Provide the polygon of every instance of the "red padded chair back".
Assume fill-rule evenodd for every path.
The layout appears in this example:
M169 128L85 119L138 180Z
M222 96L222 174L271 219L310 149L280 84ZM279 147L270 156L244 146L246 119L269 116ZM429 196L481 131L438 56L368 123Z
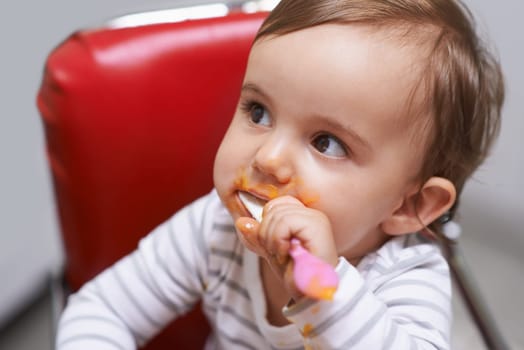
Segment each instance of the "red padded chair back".
M65 252L65 278L74 291L106 267L135 248L139 239L185 204L208 192L212 187L212 165L215 152L234 112L245 68L248 53L256 32L266 13L249 14L236 13L222 17L117 29L104 28L77 32L68 38L49 55L37 101L45 129L48 157L53 180ZM188 319L176 322L149 345L147 349L186 349L201 348L208 329L200 314L192 314Z

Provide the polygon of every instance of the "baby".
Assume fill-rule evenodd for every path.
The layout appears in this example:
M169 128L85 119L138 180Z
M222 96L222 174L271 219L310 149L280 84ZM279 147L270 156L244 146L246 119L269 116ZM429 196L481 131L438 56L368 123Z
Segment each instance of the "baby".
M450 349L451 289L448 267L432 237L441 234L443 219L453 217L463 184L485 157L497 133L504 91L500 66L482 46L475 33L470 14L460 2L449 0L283 0L270 14L257 35L251 51L237 109L215 158L214 191L184 208L142 240L137 250L109 268L71 297L61 319L57 340L58 349L133 349L145 343L171 321L200 301L214 331L207 341L207 349ZM308 298L295 285L290 251L292 238L298 240L305 249L334 268L340 283L331 301ZM264 205L261 223L253 218L245 202L246 198Z

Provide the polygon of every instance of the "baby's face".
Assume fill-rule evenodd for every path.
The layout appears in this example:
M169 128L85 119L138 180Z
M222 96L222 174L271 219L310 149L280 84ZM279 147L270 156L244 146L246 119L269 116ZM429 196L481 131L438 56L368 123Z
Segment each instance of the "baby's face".
M250 216L238 198L239 191L245 191L265 200L286 194L295 196L308 206L323 211L330 219L339 253L353 262L380 245L387 237L381 226L382 222L400 208L405 197L417 191L416 174L421 165L423 146L414 143L413 130L404 114L405 104L418 76L414 69L414 50L400 45L397 41L369 31L366 27L343 25L323 25L280 36L264 38L256 43L251 52L238 106L231 124L216 156L214 178L218 193L233 217Z

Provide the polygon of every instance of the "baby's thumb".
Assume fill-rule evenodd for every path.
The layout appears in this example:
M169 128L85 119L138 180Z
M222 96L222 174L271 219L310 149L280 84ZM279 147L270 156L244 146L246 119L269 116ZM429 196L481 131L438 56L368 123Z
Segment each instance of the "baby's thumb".
M255 219L248 217L241 217L236 220L235 225L236 228L239 233L239 237L244 245L249 249L256 253L260 255L260 253L262 250L258 242L257 236L260 225Z

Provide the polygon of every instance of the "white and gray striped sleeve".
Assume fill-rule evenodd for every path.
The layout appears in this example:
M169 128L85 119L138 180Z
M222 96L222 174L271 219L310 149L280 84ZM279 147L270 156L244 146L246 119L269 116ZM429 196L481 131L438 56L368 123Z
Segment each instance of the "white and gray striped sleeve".
M312 348L337 349L449 349L449 338L451 319L451 302L450 281L446 263L440 254L434 250L428 250L398 261L391 265L382 266L380 285L375 289L370 288L370 284L365 281L357 270L344 259L340 259L337 271L340 277L340 284L333 301L321 301L303 300L293 306L284 308L284 315L299 328L306 344L310 344Z
M200 299L204 288L207 255L204 231L209 220L204 220L206 215L212 215L210 207L214 201L213 196L206 196L183 209L140 241L138 249L101 273L69 298L67 305L60 319L55 347L60 350L83 349L135 349L148 341L173 319L186 312Z

